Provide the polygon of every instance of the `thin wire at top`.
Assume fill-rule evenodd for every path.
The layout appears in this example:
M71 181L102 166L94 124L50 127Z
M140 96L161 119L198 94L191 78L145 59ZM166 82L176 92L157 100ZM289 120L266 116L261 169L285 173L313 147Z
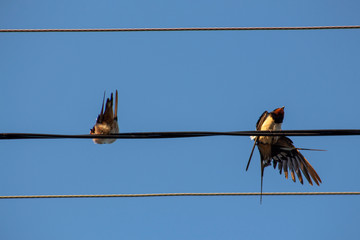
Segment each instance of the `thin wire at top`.
M360 135L360 129L322 129L320 130L293 130L271 131L241 131L221 132L199 131L173 132L146 132L124 133L115 134L107 135L92 135L88 134L78 135L51 134L31 133L0 133L0 140L19 139L83 139L102 138L125 139L145 139L168 138L185 138L194 137L217 136L333 136L356 135Z
M245 31L256 30L254 31L261 30L320 30L343 29L360 29L360 25L345 25L343 26L313 26L291 27L200 27L178 28L107 28L75 29L0 29L0 32L135 32L156 31Z

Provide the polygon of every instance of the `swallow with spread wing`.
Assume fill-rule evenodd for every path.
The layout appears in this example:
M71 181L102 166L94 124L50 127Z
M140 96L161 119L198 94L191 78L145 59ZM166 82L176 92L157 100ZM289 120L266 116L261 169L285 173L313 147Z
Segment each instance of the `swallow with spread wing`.
M113 112L113 93L111 93L111 97L107 99L105 106L105 112L104 110L105 92L104 94L102 106L101 111L97 118L96 123L92 129L90 130L90 134L99 134L106 135L115 133L119 133L118 121L117 119L118 97L118 92L116 89L115 100L115 107ZM97 144L108 144L112 143L117 140L115 139L95 138L92 140Z
M281 175L283 170L286 178L288 178L288 171L290 171L291 177L294 182L296 181L295 173L302 185L303 183L302 173L310 184L313 185L312 180L318 185L321 183L321 179L309 162L306 159L299 151L300 148L296 148L288 137L282 136L257 136L252 138L254 143L246 169L247 171L256 145L257 145L260 153L261 163L261 194L262 192L264 168L270 166L272 161L275 169L277 165ZM278 108L269 113L266 110L260 117L256 125L256 130L259 131L271 130L269 131L281 130L281 126L284 116L284 107ZM316 149L302 149L305 150L318 150Z

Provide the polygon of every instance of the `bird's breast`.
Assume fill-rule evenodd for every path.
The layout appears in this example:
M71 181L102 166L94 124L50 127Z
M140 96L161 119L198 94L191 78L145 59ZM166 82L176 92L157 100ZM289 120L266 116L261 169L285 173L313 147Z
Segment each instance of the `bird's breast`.
M270 116L264 121L265 122L261 125L260 130L265 131L280 131L282 123L275 123L274 119ZM275 137L271 136L260 136L259 139L259 141L265 144L271 144L275 143L278 139L278 138L276 135Z

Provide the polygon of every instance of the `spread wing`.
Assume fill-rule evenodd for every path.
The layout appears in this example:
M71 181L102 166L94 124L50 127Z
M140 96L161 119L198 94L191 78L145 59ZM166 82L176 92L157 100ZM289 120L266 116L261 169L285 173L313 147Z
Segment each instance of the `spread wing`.
M281 136L278 140L272 147L272 156L274 168L276 168L278 163L278 168L281 174L283 170L287 179L289 170L293 181L296 182L295 175L296 174L301 184L303 184L303 180L301 171L311 186L313 185L312 180L318 185L322 182L319 176L315 170L303 155L299 151L293 144L293 143L288 137Z

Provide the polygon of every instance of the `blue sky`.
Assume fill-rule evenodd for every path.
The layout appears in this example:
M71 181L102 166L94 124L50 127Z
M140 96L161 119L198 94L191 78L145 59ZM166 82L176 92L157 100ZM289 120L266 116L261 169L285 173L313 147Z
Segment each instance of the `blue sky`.
M119 126L121 132L164 131L221 131L252 130L263 111L285 106L284 129L302 129L359 128L360 46L360 30L323 30L319 31L272 31L89 33L0 33L0 85L1 132L21 132L75 134L88 133L100 111L103 93L119 90ZM359 209L359 196L309 196L265 197L261 206L258 197L204 197L81 199L62 199L2 200L0 206L0 239L262 239L278 239L281 235L301 240L305 237L333 239L358 237ZM110 145L96 145L90 140L28 140L0 141L0 195L150 193L185 192L258 192L260 188L259 154L256 150L249 171L244 171L253 142L247 137L211 137L207 138L142 140L119 140ZM169 27L227 27L359 25L359 1L150 1L4 1L0 3L0 28L94 28ZM358 136L336 137L291 137L297 147L326 149L326 152L303 152L323 180L320 187L291 182L270 167L265 170L264 191L359 191L358 170L360 166L357 150L360 140Z

